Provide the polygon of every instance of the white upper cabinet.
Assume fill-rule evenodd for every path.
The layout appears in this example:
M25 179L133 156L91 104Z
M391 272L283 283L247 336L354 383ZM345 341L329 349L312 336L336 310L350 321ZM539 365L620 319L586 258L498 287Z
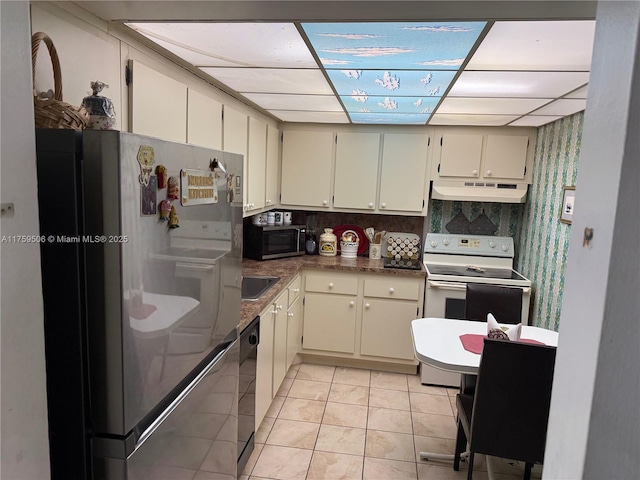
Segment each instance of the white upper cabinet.
M529 143L529 136L499 135L487 135L486 153L482 173L486 180L493 178L524 179L527 156L527 151Z
M479 134L457 134L445 133L440 138L440 143L441 147L439 161L440 159L439 177L478 177L480 174L480 165L482 154L483 135Z
M267 129L266 171L266 186L265 207L271 207L278 204L278 179L280 136L280 131L276 128L268 124Z
M331 204L332 161L334 138L333 132L320 131L284 130L283 135L281 198L281 204L289 206L303 206L329 208Z
M428 183L426 178L429 137L425 134L407 134L385 133L383 139L382 168L380 182L380 191L379 210L383 213L389 211L412 212L421 213L425 207L426 201L425 187Z
M248 141L248 116L226 105L224 105L223 128L223 150L229 152L243 155L243 190L244 194L243 203L243 211L247 211L248 197L248 161L247 157Z
M436 143L433 149L434 160L431 180L450 180L466 179L483 183L490 183L504 181L517 181L529 183L531 177L527 173L527 168L533 160L533 154L531 146L535 140L535 129L520 127L476 127L441 127L436 134Z
M214 149L222 150L222 104L215 100L192 89L188 89L187 128L187 142L193 144Z
M246 211L261 209L265 207L266 185L265 177L266 173L267 131L267 123L249 116L249 129L248 142L247 167L245 174L248 184Z
M187 86L152 69L137 61L130 60L129 64L132 74L132 82L129 89L131 109L130 125L132 133L151 136L167 140L184 143L187 139Z
M339 133L337 134L334 191L334 207L375 210L377 201L377 188L379 157L380 133Z

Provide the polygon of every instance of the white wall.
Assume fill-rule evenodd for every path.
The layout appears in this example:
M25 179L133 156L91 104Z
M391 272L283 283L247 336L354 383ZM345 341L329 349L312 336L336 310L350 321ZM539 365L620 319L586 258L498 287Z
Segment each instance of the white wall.
M48 452L43 319L39 246L33 243L2 243L0 244L1 254L0 316L1 356L1 458L0 477L9 480L43 480L49 478L49 456ZM0 219L1 236L24 235L39 235L36 187L35 143L32 102L29 9L28 2L10 2L0 1L2 66L1 71L1 201L15 203L15 216Z
M597 479L640 479L640 265L638 242L640 231L640 196L638 186L640 179L640 120L638 109L640 102L640 2L599 2L593 60L584 124L580 163L576 185L576 207L571 233L555 375L543 478L556 479L592 478ZM590 247L583 242L585 228L594 228L593 239Z

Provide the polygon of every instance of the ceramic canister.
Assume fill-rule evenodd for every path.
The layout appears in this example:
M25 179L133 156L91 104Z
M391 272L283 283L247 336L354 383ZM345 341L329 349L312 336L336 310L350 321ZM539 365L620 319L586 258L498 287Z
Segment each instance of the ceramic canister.
M325 256L336 256L337 252L337 238L335 234L333 234L333 228L325 228L324 233L320 235L319 250L319 254Z

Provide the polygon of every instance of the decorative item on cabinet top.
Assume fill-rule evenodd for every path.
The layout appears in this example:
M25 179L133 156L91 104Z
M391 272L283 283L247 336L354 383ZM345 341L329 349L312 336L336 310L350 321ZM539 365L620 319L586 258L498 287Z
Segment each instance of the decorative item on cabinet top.
M361 227L353 225L338 225L333 228L333 232L337 237L338 239L342 239L343 234L349 230L352 230L357 236L359 240L359 246L357 251L357 255L362 255L368 250L369 241L364 231ZM338 253L341 253L340 244L338 244Z

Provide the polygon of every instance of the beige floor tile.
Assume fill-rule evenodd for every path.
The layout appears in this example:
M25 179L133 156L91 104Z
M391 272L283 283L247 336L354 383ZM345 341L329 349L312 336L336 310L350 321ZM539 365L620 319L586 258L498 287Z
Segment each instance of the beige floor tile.
M364 463L363 480L417 480L416 463L412 462L407 462L377 458L365 457Z
M413 432L411 414L409 411L373 407L369 407L368 413L367 426L368 429L385 431L412 434Z
M334 366L310 364L301 364L295 379L304 380L308 380L326 382L332 382L335 370Z
M412 412L413 429L414 435L437 437L455 439L456 437L457 429L453 415L441 415L424 413Z
M376 371L372 371L370 385L371 387L396 390L408 391L407 375L405 374Z
M446 390L448 395L452 397L455 397L460 391L460 389L459 388L447 387Z
M321 400L326 401L328 397L331 385L330 383L305 380L299 380L297 377L294 381L288 394L289 397L310 399L311 400Z
M446 387L440 387L428 385L422 385L419 373L418 375L407 375L407 378L409 391L421 393L426 393L435 395L439 395L448 396Z
M295 420L308 422L321 423L325 408L326 402L317 400L312 400L288 397L285 401L280 411L278 418L291 420Z
M366 439L365 456L411 462L415 462L415 450L413 440L413 435L409 434L371 430L367 430Z
M344 403L362 405L368 405L369 399L369 388L362 386L358 386L338 384L335 383L331 385L329 397L330 402Z
M293 383L294 379L292 378L284 378L276 394L278 396L282 396L286 397Z
M354 385L369 387L370 383L371 372L368 370L344 367L337 367L332 382L341 384Z
M315 449L317 451L324 451L364 456L365 438L365 434L366 430L357 428L328 425L321 425Z
M322 422L324 424L362 428L367 428L367 414L368 416L367 406L363 405L356 405L332 402L327 402Z
M421 413L430 413L444 415L452 415L453 413L451 406L450 399L448 396L434 395L414 392L410 392L411 411Z
M177 480L183 480L191 478L194 480L234 480L235 476L231 475L204 471L200 470L193 477L185 476L178 476L174 477L168 476L163 473L159 473L155 472L151 473L148 478L154 479L171 480L175 478ZM248 476L244 476L245 480L249 478ZM242 475L239 479L243 479Z
M265 444L259 443L254 443L254 449L248 460L246 465L242 473L244 475L250 475Z
M363 456L348 455L330 452L315 451L312 458L306 480L358 480L362 479L363 463Z
M467 464L461 464L459 471L454 471L452 465L444 465L426 462L417 463L418 477L419 480L467 480ZM473 480L488 480L487 473L483 471L478 471L474 470L473 475Z
M238 477L239 480L249 480L249 476L243 474Z
M261 477L282 480L304 480L311 460L312 450L294 448L270 445L265 445L260 455L252 473L252 477Z
M449 399L451 407L454 417L457 417L458 411L457 412L456 398L454 397L449 397Z
M443 462L447 465L451 465L451 461L420 460L420 452L427 452L439 454L454 454L455 450L455 440L452 439L414 435L414 440L416 456L416 461L420 463L421 462L429 461L436 464Z
M320 425L317 423L304 422L281 419L277 419L267 439L266 445L273 445L286 446L313 450L315 445Z
M255 435L255 442L257 443L264 444L275 422L275 418L265 417L262 422Z
M297 365L292 365L289 369L286 374L286 378L295 378L299 369L301 365L302 364L295 364Z
M287 397L276 395L272 401L266 413L265 412L265 417L272 418L277 418L278 415L283 404Z
M373 407L386 408L410 411L410 404L408 391L393 390L377 388L371 388L369 395L369 406Z

